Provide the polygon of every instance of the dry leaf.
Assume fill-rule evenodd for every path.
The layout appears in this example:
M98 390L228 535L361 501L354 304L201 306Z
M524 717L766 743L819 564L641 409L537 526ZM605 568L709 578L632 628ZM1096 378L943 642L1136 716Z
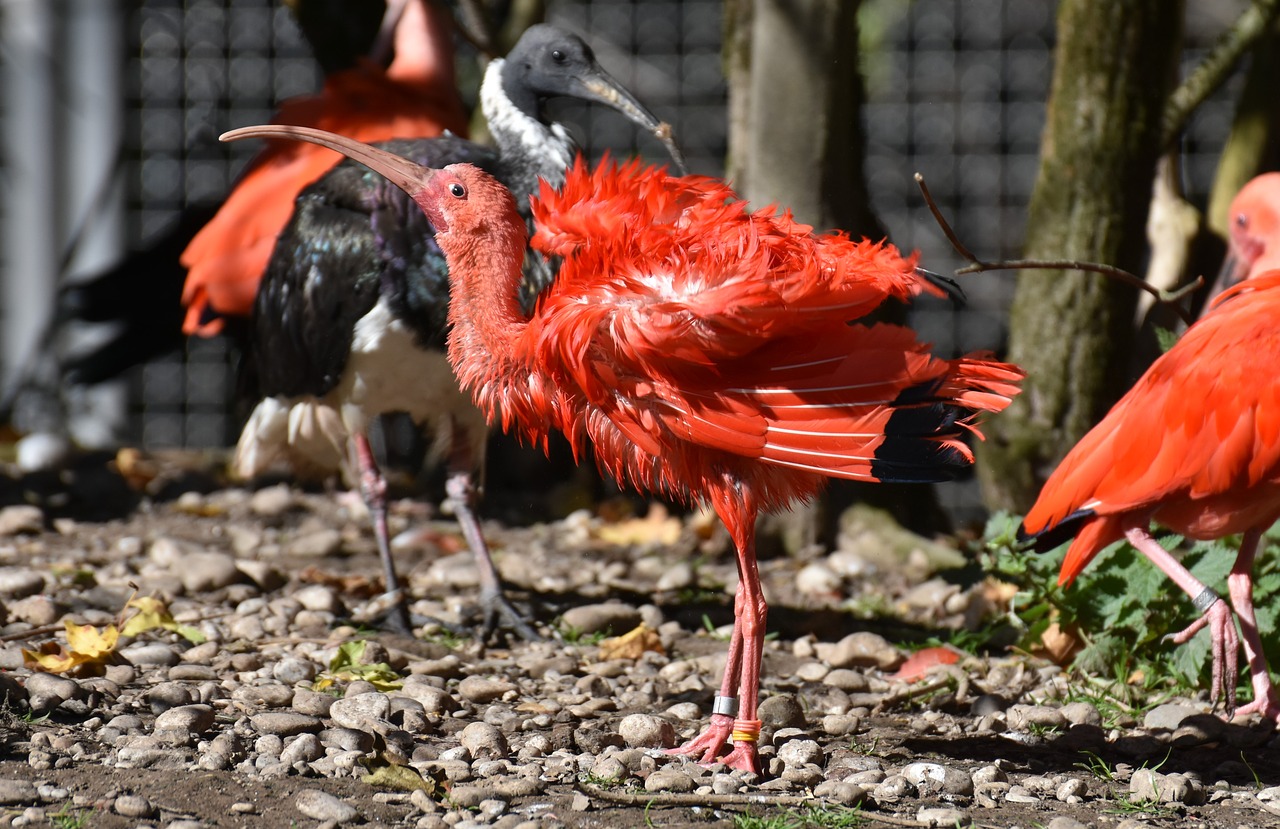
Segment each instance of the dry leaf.
M892 674L889 678L897 681L914 682L926 676L932 668L942 665L951 665L959 661L960 655L950 648L944 647L928 647L917 651L907 658L896 673Z
M643 518L632 518L601 526L597 532L598 538L609 543L619 545L643 545L662 546L674 544L680 537L682 530L682 523L678 518L670 516L663 505L652 502L648 514Z
M1074 626L1063 628L1059 626L1057 622L1052 622L1045 630L1041 636L1040 645L1032 650L1035 655L1045 657L1059 665L1065 666L1070 664L1080 650L1084 647L1084 643Z
M647 650L661 654L665 653L657 632L643 624L628 633L601 641L599 655L602 661L618 659L638 660Z
M120 635L115 625L108 625L101 632L91 625L78 625L66 619L65 624L68 643L64 648L56 643L46 643L37 651L22 650L25 666L53 673L64 673L88 665L101 665L111 660Z
M175 632L194 644L200 644L207 640L205 636L194 628L178 623L160 600L153 597L136 597L127 603L126 608L135 608L138 612L129 618L121 630L121 635L131 637L152 629L159 628Z

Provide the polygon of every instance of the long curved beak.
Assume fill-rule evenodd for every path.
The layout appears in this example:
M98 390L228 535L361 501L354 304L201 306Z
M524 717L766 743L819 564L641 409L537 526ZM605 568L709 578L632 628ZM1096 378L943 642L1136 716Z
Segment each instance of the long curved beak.
M228 142L251 138L280 138L297 140L322 146L340 153L367 166L407 193L423 210L437 231L448 231L447 223L438 208L429 187L437 171L383 150L337 134L313 128L287 125L262 125L239 128L222 134L218 140Z
M581 88L576 94L580 98L606 105L618 111L634 123L648 131L664 144L680 174L685 175L688 171L684 156L675 142L670 124L661 121L603 68L596 65L591 74L580 78Z

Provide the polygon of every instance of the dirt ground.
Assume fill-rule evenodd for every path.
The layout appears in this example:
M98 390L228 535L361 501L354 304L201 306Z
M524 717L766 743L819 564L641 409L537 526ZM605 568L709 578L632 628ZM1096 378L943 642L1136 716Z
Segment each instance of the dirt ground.
M979 733L974 725L980 714L945 690L926 699L873 708L853 736L818 738L827 746L851 746L889 768L926 760L968 772L998 763L1013 781L1025 776L1069 775L1085 780L1088 794L1077 804L1046 798L1030 803L909 795L895 802L864 802L861 825L920 825L921 809L954 808L977 826L1044 827L1063 816L1093 827L1129 826L1226 827L1280 826L1280 817L1265 810L1253 793L1280 784L1280 758L1270 746L1274 730L1267 724L1230 725L1217 740L1187 748L1155 740L1140 729L1140 718L1116 730L1076 727L1062 733L1024 734ZM0 542L0 565L44 568L66 559L98 568L131 546L121 540L171 538L207 545L227 545L228 527L272 538L299 526L340 528L342 549L323 560L274 559L273 565L293 575L308 565L347 575L378 572L372 542L342 493L318 491L298 496L306 506L281 519L217 507L225 485L209 457L146 458L149 467L134 467L134 487L126 485L115 463L106 457L85 458L70 472L4 479L0 504L36 504L44 510L44 532L17 534ZM315 826L319 821L300 815L294 803L302 790L322 789L358 807L363 825L412 826L421 816L406 793L382 791L351 778L283 776L269 779L232 771L174 771L114 767L110 749L85 722L94 712L58 710L41 719L11 709L0 721L0 780L28 780L65 789L67 798L43 805L43 825L104 827L167 826ZM802 791L766 791L745 795L671 795L624 789L602 791L583 780L550 783L537 795L514 798L506 810L543 826L624 827L746 826L739 816L749 814L774 820L755 827L849 826L845 810L810 811L821 805ZM766 672L787 674L793 640L816 632L818 640L834 640L853 630L922 632L917 625L860 621L838 608L805 607L788 584L796 569L778 562L766 567L766 591L775 602L769 625L778 635ZM731 617L729 595L666 594L652 597L667 615L691 632L669 656L673 660L723 646L698 632L704 614L720 625ZM1141 806L1128 800L1128 775L1142 766L1196 775L1210 793L1206 804ZM516 581L512 594L547 630L566 609L615 595L627 602L647 602L651 597L625 589L549 594ZM497 546L510 551L540 531L538 523L509 528L500 520L486 525ZM35 769L27 760L34 745L44 749L78 742L84 752L50 768ZM146 819L116 815L111 806L121 794L144 794L156 811ZM520 662L523 643L504 642L484 648L462 643L462 653ZM27 645L52 635L12 621L4 629L6 646ZM555 549L567 569L597 566L572 557L600 557L600 545ZM402 529L431 516L418 501L398 502L394 524ZM0 825L22 825L35 815L13 802L1 804ZM927 724L931 711L960 728L933 734ZM486 515L513 516L519 506L498 498ZM431 553L417 552L404 562L408 569L427 566ZM406 643L387 633L368 632L398 648ZM8 663L6 673L22 682L29 673ZM276 592L283 596L301 584L293 577ZM177 497L183 490L204 493L195 500ZM611 716L615 720L631 712L621 705ZM1113 770L1114 780L1087 769Z

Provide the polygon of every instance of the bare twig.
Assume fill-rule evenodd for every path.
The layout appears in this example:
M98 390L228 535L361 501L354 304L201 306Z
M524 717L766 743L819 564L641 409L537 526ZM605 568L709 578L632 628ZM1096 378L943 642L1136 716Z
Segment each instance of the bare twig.
M971 264L954 271L957 275L998 270L1042 269L1047 270L1076 270L1101 274L1115 279L1151 294L1159 304L1171 305L1188 326L1194 321L1190 314L1178 304L1186 296L1201 288L1205 282L1202 276L1175 291L1163 291L1128 271L1106 264L1073 260L1051 260L1023 259L988 262L978 259L959 239L941 212L921 174L916 172L915 178L928 208L946 237L958 254Z
M1255 0L1219 39L1212 50L1169 97L1162 119L1162 151L1170 150L1195 109L1224 82L1234 69L1242 56L1264 35L1280 15L1280 0Z

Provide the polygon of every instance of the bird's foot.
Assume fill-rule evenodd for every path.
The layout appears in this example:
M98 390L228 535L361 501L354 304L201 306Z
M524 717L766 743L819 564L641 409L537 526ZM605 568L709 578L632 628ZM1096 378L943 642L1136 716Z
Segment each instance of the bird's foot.
M397 589L383 594L371 600L365 607L362 617L370 621L384 621L394 633L412 636L412 625L407 604L407 595L403 589Z
M1211 591L1205 590L1210 597L1216 599L1203 611L1203 615L1182 631L1167 637L1175 644L1184 644L1204 627L1209 627L1212 646L1212 661L1211 700L1216 703L1220 699L1224 699L1228 717L1235 715L1236 685L1239 666L1240 636L1236 628L1234 615L1226 601L1213 595Z
M734 718L726 714L713 714L710 719L710 724L699 736L682 746L668 750L667 753L694 757L698 757L698 762L709 764L717 762L719 755L724 751L733 728Z
M480 604L483 614L479 633L482 641L487 641L500 630L513 632L525 642L540 642L542 638L532 626L529 619L509 603L505 596L500 592L495 594L481 595Z

